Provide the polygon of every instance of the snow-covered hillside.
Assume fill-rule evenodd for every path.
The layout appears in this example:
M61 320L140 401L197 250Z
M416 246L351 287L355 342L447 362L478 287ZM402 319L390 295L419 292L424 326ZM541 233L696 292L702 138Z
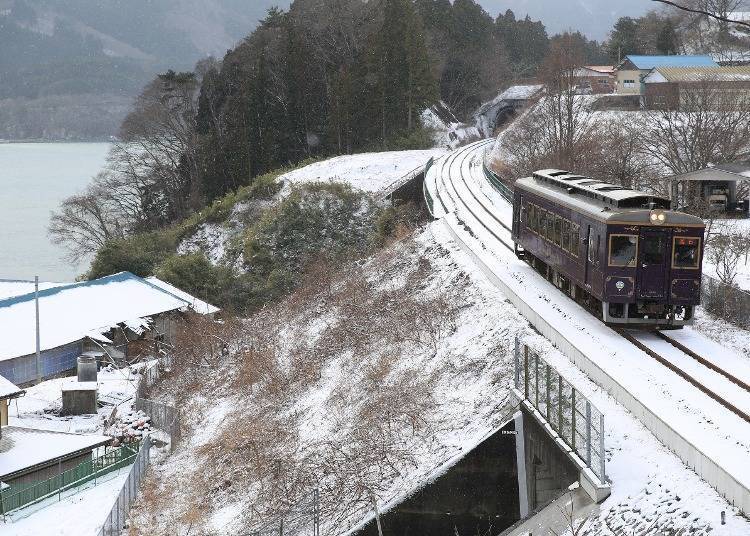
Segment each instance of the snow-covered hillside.
M634 417L582 374L529 324L453 242L442 222L433 222L413 239L399 243L333 281L326 270L287 302L245 322L243 349L215 369L201 369L199 383L165 384L160 397L181 404L186 414L203 416L192 423L179 450L155 470L134 524L143 534L188 529L226 535L246 532L277 516L316 486L321 490L324 534L341 534L372 514L370 500L361 490L373 491L382 512L436 477L466 451L502 424L514 407L509 406L513 344L516 336L539 351L605 413L607 472L612 480L612 494L588 522L589 534L610 534L622 529L645 535L655 530L684 529L693 534L740 534L750 531L750 525L710 487L662 446ZM727 525L719 525L720 511L728 512ZM274 348L270 354L259 348Z
M445 149L437 148L426 150L399 151L346 155L336 157L302 167L280 176L278 180L285 185L279 195L286 195L292 186L316 182L337 182L346 183L357 189L374 194L401 178L416 168L423 165L432 157L436 158L445 154ZM261 211L274 201L238 202L225 222L217 223L213 222L202 224L194 234L182 241L178 248L178 253L183 254L201 251L214 263L240 268L242 264L242 254L238 242L247 226L258 217Z

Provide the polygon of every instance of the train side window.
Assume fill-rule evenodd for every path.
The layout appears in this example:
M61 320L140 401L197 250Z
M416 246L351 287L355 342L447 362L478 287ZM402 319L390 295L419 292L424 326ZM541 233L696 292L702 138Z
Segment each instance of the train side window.
M700 267L700 249L701 239L696 237L695 238L681 237L673 237L673 253L672 268L697 269Z
M557 246L561 246L562 242L562 218L558 215L554 215L554 232L553 236L554 242Z
M555 216L552 212L548 212L547 217L547 221L546 236L549 241L552 242L554 238L554 224Z
M571 224L570 252L577 258L579 254L580 234L580 226L576 224Z
M546 219L547 215L546 211L542 208L539 209L538 226L538 233L541 237L545 237L546 223Z
M567 220L562 220L562 246L563 250L570 252L571 250L570 243L570 239L571 223Z
M614 234L610 236L609 253L609 266L622 267L636 267L638 243L638 235Z
M529 215L528 226L531 231L535 231L536 229L536 207L534 204L530 204L529 207Z
M588 262L593 263L596 258L594 248L594 236L591 228L589 225L588 232Z

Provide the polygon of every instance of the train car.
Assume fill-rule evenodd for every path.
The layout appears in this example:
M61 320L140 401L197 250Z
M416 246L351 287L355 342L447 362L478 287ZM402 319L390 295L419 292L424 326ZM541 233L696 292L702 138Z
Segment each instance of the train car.
M515 181L512 234L517 255L527 261L563 291L590 309L609 325L623 327L651 327L678 328L692 323L695 305L699 305L705 225L700 218L672 210L668 199L621 187L561 170L551 169L536 172L530 177Z

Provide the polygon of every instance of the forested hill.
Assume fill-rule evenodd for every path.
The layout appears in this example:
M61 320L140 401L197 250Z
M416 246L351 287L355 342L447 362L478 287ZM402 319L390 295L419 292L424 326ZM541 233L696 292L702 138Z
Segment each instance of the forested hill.
M108 168L96 178L84 195L68 199L53 220L52 235L83 256L100 249L106 242L172 226L226 195L252 183L261 175L304 160L357 152L423 148L435 145L434 134L421 124L423 110L441 100L465 120L481 103L517 80L537 76L550 52L568 46L580 52L582 62L600 64L607 60L606 49L578 33L549 36L542 22L518 17L510 10L494 17L472 0L294 0L288 10L271 8L254 31L220 59L200 61L192 72L172 69L154 78L142 91L119 131L120 141L112 147Z
M156 73L168 68L189 69L201 58L210 54L220 57L243 37L253 30L269 6L285 3L277 0L81 0L0 0L0 127L0 138L86 139L107 137L115 133L132 99Z

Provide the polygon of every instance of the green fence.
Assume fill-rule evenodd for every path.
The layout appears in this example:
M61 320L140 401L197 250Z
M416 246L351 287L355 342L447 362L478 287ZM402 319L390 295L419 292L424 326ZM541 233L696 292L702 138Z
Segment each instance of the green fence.
M95 457L55 476L48 479L30 484L13 485L0 492L0 514L6 514L12 511L32 504L53 496L93 480L115 470L132 464L138 451L138 444L107 449L103 455Z
M508 203L513 204L513 195L511 189L492 171L485 165L483 163L483 169L485 177L495 189Z

